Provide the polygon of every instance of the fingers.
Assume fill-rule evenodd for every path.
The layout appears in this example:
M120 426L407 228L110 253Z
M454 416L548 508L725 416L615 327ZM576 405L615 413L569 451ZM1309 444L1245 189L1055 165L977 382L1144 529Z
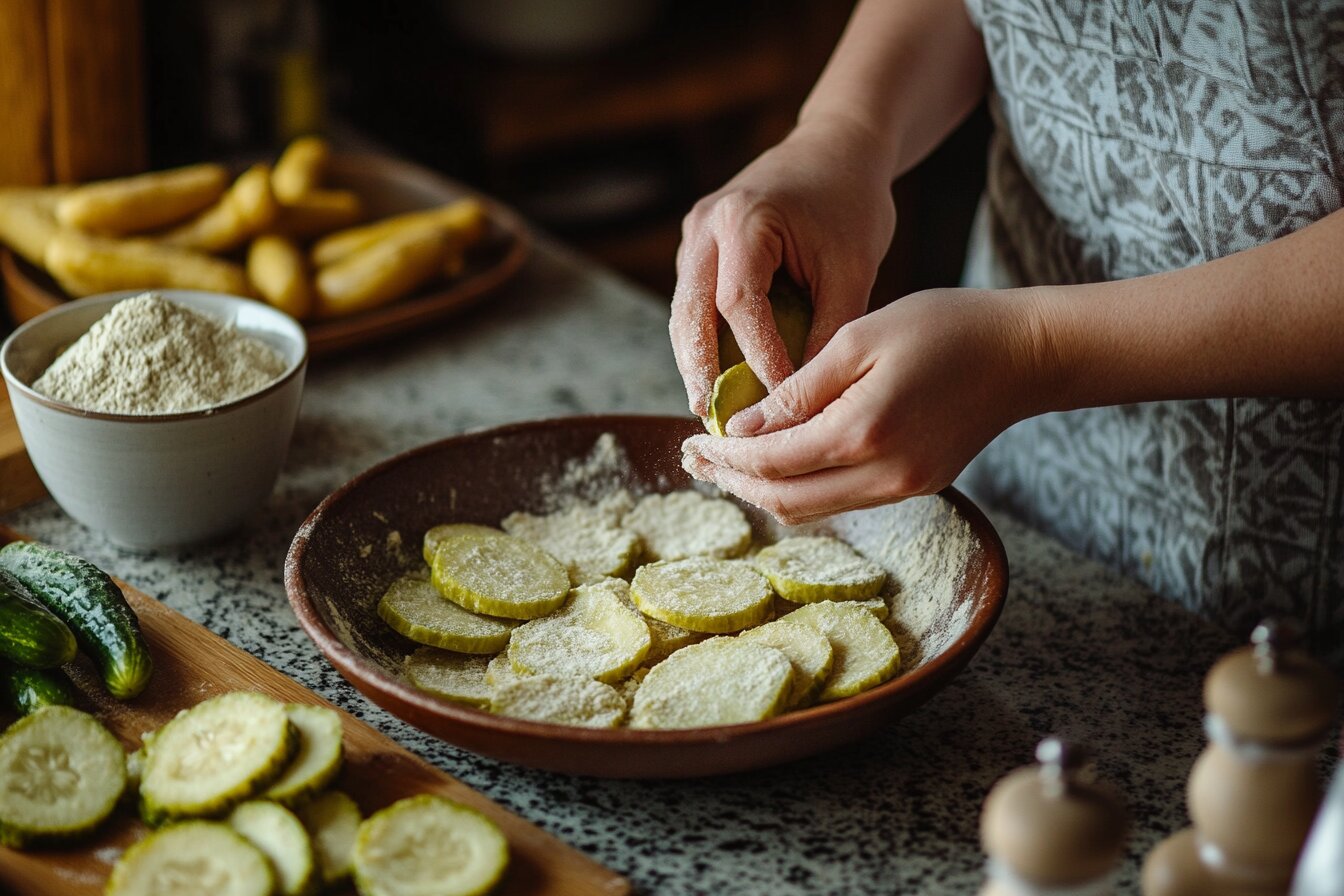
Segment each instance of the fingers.
M716 293L717 308L732 330L748 364L767 388L773 390L793 372L793 367L775 323L768 296L770 284L780 260L778 241L748 234L724 246L719 259ZM742 242L751 240L751 248L744 248Z
M871 361L852 342L833 341L828 343L826 352L803 366L763 400L733 416L727 426L728 435L737 437L762 436L796 426L815 417L835 401L853 384L859 381L871 368Z
M701 417L707 416L709 398L713 383L719 371L718 362L717 317L714 298L717 273L717 247L711 242L706 242L693 249L687 249L684 242L678 252L678 278L671 307L669 332L677 365L685 385L691 411Z
M890 493L881 478L880 469L872 467L842 467L780 480L763 479L728 468L717 467L703 459L688 455L683 461L684 468L698 479L711 483L768 512L784 525L797 525L843 512L899 501L908 496Z

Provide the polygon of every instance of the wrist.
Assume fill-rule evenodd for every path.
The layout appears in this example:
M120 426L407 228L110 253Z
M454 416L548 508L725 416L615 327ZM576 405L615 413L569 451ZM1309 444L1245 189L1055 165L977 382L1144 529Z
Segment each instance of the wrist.
M848 166L868 173L886 189L895 178L897 160L900 154L899 141L878 123L870 120L860 112L833 108L815 109L808 104L801 110L796 124L786 140L825 147L828 155L837 156Z
M1018 350L1017 366L1024 403L1022 418L1080 407L1086 404L1077 394L1077 370L1079 346L1067 324L1067 296L1061 287L1026 287L995 291L1010 309Z

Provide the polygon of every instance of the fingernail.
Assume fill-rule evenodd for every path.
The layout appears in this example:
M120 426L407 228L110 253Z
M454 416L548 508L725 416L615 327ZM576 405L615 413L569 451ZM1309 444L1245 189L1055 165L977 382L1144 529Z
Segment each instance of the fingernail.
M764 415L759 407L754 406L745 409L737 413L728 421L726 429L728 435L735 437L749 437L761 429L765 421Z

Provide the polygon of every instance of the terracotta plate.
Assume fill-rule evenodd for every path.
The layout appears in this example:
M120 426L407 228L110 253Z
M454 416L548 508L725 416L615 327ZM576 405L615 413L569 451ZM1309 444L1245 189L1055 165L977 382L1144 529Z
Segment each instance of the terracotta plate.
M355 687L386 710L453 744L496 759L567 773L608 777L675 778L711 775L768 766L813 754L861 738L913 709L941 688L969 662L998 619L1009 573L1002 543L982 512L956 490L885 507L846 513L811 528L833 531L890 571L891 588L899 590L892 626L903 653L903 670L896 678L862 695L752 724L680 731L588 730L499 717L422 694L400 678L400 662L416 646L387 628L374 609L386 586L410 565L420 565L420 541L428 527L449 521L493 524L513 510L545 512L558 495L575 494L592 499L619 487L650 493L687 488L691 482L680 466L680 442L700 427L698 421L676 417L588 416L525 423L450 438L401 454L363 473L324 499L295 535L286 561L285 586L301 625L325 655ZM744 507L761 537L778 538L783 532L758 510Z
M527 225L512 209L414 164L372 153L335 153L328 174L329 185L353 189L364 199L370 220L405 211L432 207L468 195L474 195L486 205L491 230L483 244L469 254L463 275L377 309L343 318L306 324L311 355L317 356L407 331L425 323L442 318L482 300L517 273L530 253L532 238ZM0 249L0 275L3 279L10 314L17 325L69 299L59 286L45 273L6 249Z

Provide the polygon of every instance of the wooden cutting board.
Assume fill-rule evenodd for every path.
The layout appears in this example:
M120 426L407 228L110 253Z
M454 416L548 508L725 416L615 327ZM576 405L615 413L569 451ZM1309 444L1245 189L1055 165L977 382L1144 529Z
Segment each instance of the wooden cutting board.
M161 726L182 709L221 692L246 689L265 693L284 701L332 705L280 672L134 588L119 582L139 620L155 660L155 672L147 690L132 702L122 703L110 698L100 687L91 665L82 657L71 668L71 676L82 695L82 708L93 711L129 749L140 746L140 733ZM371 727L338 709L344 722L346 764L335 786L352 795L366 815L405 796L433 792L479 809L496 822L509 840L512 862L495 894L538 894L604 894L610 896L630 893L629 882L417 757ZM99 896L117 855L147 830L125 810L118 810L96 837L71 849L22 852L0 848L0 892L17 896ZM0 525L0 544L22 537Z
M0 514L45 496L46 492L25 450L10 404L7 389L0 383Z

